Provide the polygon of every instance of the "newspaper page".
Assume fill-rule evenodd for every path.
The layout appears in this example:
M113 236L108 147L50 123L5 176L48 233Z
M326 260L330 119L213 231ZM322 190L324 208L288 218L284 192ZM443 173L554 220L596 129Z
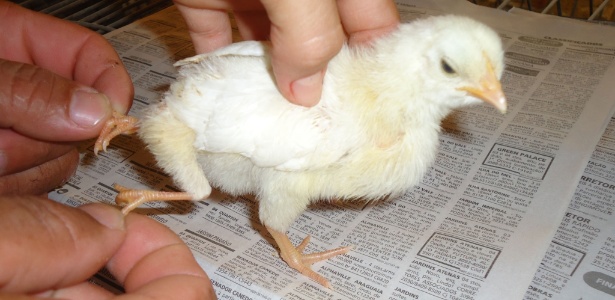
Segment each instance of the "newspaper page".
M615 101L610 84L615 76L615 31L599 28L599 34L568 23L551 24L551 20L507 13L472 5L465 1L414 1L397 2L403 21L434 14L453 13L468 15L488 24L501 34L506 50L506 70L502 80L509 103L509 114L503 115L484 105L457 111L444 121L437 161L420 184L398 198L375 202L337 202L312 205L294 224L287 234L296 245L307 235L313 236L306 252L320 251L346 245L354 245L353 251L313 265L313 269L331 281L333 288L327 289L297 273L280 259L269 235L258 220L257 201L251 197L233 197L216 192L206 200L192 202L147 203L135 211L155 219L171 228L190 246L197 260L210 276L219 299L522 299L545 253L551 251L560 224L586 164L612 113ZM175 61L193 55L194 51L180 14L172 7L160 13L110 33L106 37L117 50L133 79L136 93L130 114L139 117L148 106L159 101L161 95L176 76ZM73 207L92 202L114 203L116 192L112 187L115 182L131 188L176 191L173 180L160 169L144 144L135 136L121 136L113 140L108 152L93 156L93 141L81 145L81 166L67 184L49 193L50 198ZM104 270L93 278L93 282L119 292L121 288Z
M579 181L574 195L562 219L559 227L525 295L525 300L570 299L589 299L593 300L606 299L615 299L615 130L615 116L612 116L609 123L585 168L584 172ZM517 14L528 14L526 10L513 9L509 12ZM585 26L589 24L569 19L577 26ZM547 16L533 14L533 17L552 18ZM596 26L589 26L590 30L595 30Z
M578 183L577 188L558 229L525 295L525 300L550 299L615 299L615 218L613 214L615 207L615 117L611 117L610 122L586 166L585 170ZM587 30L595 32L600 28L582 21L557 18L559 22L571 22L577 27L587 26ZM516 14L522 14L537 18L553 19L553 16L535 14L525 10L513 8L510 12Z
M585 171L579 180L577 188L556 232L527 292L524 299L528 300L567 299L584 299L588 300L605 299L615 299L615 218L614 214L615 206L615 118L611 118L610 122L586 166Z

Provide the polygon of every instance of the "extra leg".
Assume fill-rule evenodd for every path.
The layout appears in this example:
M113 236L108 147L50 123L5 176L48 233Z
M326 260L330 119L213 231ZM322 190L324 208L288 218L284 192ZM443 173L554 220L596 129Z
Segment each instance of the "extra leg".
M193 200L193 197L189 193L183 192L168 192L148 190L132 190L115 183L114 188L119 191L118 195L116 197L116 203L119 205L125 205L121 212L125 215L143 203L153 201L163 201L186 200Z
M285 262L291 267L298 271L302 274L314 280L327 288L331 288L330 283L322 276L311 269L311 265L316 262L328 259L334 256L349 252L352 248L351 246L338 248L321 252L309 254L302 254L310 239L309 235L296 247L292 244L288 237L285 233L276 231L268 227L267 229L273 237L275 241L280 249L280 255Z

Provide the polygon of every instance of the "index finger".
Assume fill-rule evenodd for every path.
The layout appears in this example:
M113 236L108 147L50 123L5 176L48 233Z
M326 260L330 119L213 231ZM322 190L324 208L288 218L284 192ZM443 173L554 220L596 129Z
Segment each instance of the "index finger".
M186 23L192 41L197 54L210 52L214 50L230 44L232 41L232 34L230 22L227 11L223 9L217 9L203 8L186 4L183 2L175 1L175 5L182 15Z
M78 25L43 14L31 11L6 1L0 1L0 27L4 31L0 38L0 57L9 60L36 65L64 77L94 88L108 96L114 108L121 112L127 112L132 100L133 88L130 78L119 57L113 48L103 37L96 33Z
M259 12L263 10L262 4L257 0L247 1L197 0L174 0L175 5L178 9L186 22L191 39L197 53L204 53L212 51L232 43L232 30L228 13L230 11L236 12L236 19L240 30L242 34L255 29L255 28L262 29L262 24L258 23L243 24L241 15L250 15L254 12ZM262 38L262 34L247 34L244 39ZM261 17L257 21L264 21Z
M399 23L399 15L395 3L390 0L337 0L341 21L349 37L349 44L352 45L366 43L395 29Z

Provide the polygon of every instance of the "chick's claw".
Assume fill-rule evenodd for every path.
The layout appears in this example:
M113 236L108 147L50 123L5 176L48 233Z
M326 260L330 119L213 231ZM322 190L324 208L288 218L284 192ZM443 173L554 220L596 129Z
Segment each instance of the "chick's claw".
M106 151L106 149L112 139L118 135L123 134L131 134L136 132L138 128L137 125L138 119L134 117L124 115L120 113L114 111L112 118L107 121L104 126L94 146L94 153L97 155L100 150Z
M182 192L170 192L147 190L133 190L125 187L118 184L114 184L113 187L119 192L115 200L117 205L123 205L122 213L126 215L140 205L146 202L155 201L162 201L185 200L192 200L192 196L188 193Z
M303 251L309 242L311 236L308 236L295 248L285 233L279 232L267 227L280 249L280 255L285 262L291 267L308 277L328 288L332 288L330 282L322 276L311 269L311 265L316 262L328 259L335 256L349 252L352 248L351 246L343 247L316 253L308 254L303 254Z

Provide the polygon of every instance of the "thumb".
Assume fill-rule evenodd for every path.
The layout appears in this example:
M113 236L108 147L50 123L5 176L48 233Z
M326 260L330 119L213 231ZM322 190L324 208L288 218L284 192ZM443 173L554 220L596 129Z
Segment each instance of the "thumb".
M345 36L337 10L336 1L329 1L318 0L302 1L302 5L298 6L294 1L270 0L261 0L271 21L271 34L272 52L271 63L279 90L286 99L293 103L304 106L315 106L319 101L321 96L324 74L328 61L339 52L344 42Z
M9 293L36 293L50 289L57 289L83 282L96 273L119 248L125 237L123 217L119 210L100 204L83 206L79 209L71 208L41 197L27 196L0 197L0 236L2 236L2 245L0 249L0 264L2 268L0 275L0 292Z
M111 116L112 112L111 104L105 95L90 87L82 85L36 66L5 60L0 60L0 122L0 128L10 128L20 134L36 139L50 141L71 141L82 140L94 137L99 133L105 120Z

